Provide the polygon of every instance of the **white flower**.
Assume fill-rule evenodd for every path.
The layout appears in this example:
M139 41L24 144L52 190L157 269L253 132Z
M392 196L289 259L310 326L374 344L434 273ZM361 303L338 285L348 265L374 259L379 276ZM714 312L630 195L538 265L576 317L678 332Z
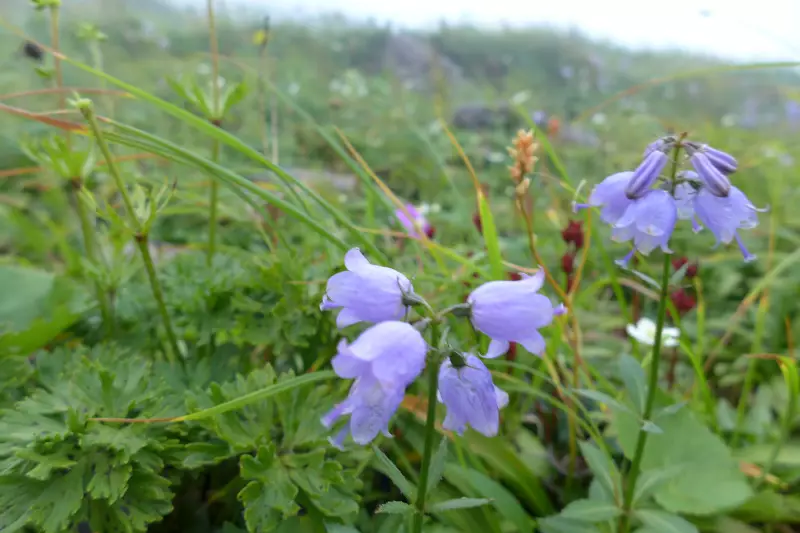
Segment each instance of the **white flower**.
M657 326L650 318L642 318L635 324L628 324L626 328L628 335L639 342L650 346L654 345ZM674 347L678 346L680 334L680 329L672 327L664 327L662 331L662 345L665 347Z
M607 120L607 118L605 114L601 113L597 113L592 116L592 121L594 125L601 126L605 124Z

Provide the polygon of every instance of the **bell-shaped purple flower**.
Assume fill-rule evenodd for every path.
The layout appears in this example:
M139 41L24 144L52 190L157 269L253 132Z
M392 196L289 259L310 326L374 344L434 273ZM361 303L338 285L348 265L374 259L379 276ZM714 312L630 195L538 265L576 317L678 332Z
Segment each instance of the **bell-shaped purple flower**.
M612 239L619 242L633 240L635 249L646 255L659 246L666 253L671 253L668 243L677 221L678 216L676 202L669 193L663 190L652 190L631 205L620 220L615 224L612 233ZM633 254L634 250L618 263L624 266Z
M417 378L424 368L427 344L418 330L408 323L397 321L385 321L366 329L351 345L344 339L339 342L337 355L332 359L332 366L338 376L347 379L357 379L369 374L384 384L398 383L405 387Z
M467 301L471 307L471 320L474 327L491 338L486 357L491 358L500 356L508 350L510 341L523 345L530 353L541 355L545 348L545 339L537 330L551 323L554 315L562 313L561 307L555 308L548 298L538 293L544 282L544 271L540 268L535 274L517 281L491 281L480 286L468 296Z
M365 258L358 248L352 248L345 256L346 271L335 274L328 281L325 296L320 307L323 310L342 308L337 318L337 327L342 328L360 322L378 322L401 319L406 311L403 294L413 294L413 287L407 277L391 268L373 265Z
M693 154L690 158L691 163L704 187L708 189L713 195L720 197L727 197L731 189L731 184L729 180L712 162L706 154L706 153L698 151Z
M457 368L449 359L444 361L439 372L439 400L446 405L447 412L443 424L443 428L462 435L468 425L483 435L490 437L497 435L499 427L499 410L508 404L508 395L493 384L491 374L479 357L471 354L465 354L461 364Z
M423 372L428 345L412 325L396 321L386 321L373 326L366 330L350 345L345 339L339 343L337 355L332 359L332 365L337 375L346 379L355 379L347 398L322 417L322 424L330 428L341 416L350 415L349 422L331 442L340 448L348 432L355 442L362 445L371 441L382 431L387 434L389 421L402 400L406 387Z
M732 186L728 197L717 197L705 188L701 189L697 194L694 204L695 212L703 225L708 228L716 238L716 245L729 243L735 239L744 257L747 262L755 260L756 256L750 253L744 245L737 230L755 228L758 224L757 213L767 209L759 209L754 206L742 191Z
M434 231L432 226L424 215L417 210L412 204L405 204L405 210L397 208L395 215L411 237L416 238L421 238L417 229L417 226L428 238L432 238ZM411 217L406 215L406 210Z
M692 185L686 182L681 182L675 188L674 200L676 205L678 218L682 220L691 220L694 233L699 232L702 228L697 221L694 210L694 202L697 191ZM685 178L694 181L698 181L697 175L692 171L685 171L683 174Z
M355 381L346 399L337 405L321 419L323 425L329 429L341 416L350 415L348 423L339 431L337 435L329 440L337 448L342 449L344 441L348 433L352 435L353 441L361 445L369 444L380 432L389 437L389 423L393 415L397 410L404 397L405 387L398 384L384 385L377 379L369 375L365 375Z
M707 145L703 145L700 150L702 154L706 156L714 167L722 173L726 175L730 175L736 171L738 167L738 162L734 157L726 152L716 149Z
M614 224L620 218L621 218L626 210L633 201L625 195L625 191L634 173L633 171L626 171L610 175L594 187L588 199L588 203L584 204L574 204L573 208L576 213L578 209L593 207L602 207L600 214L600 219L609 224Z
M641 197L647 193L659 177L662 171L670 159L665 153L659 150L653 150L643 161L634 172L625 190L626 196L631 199L636 199Z

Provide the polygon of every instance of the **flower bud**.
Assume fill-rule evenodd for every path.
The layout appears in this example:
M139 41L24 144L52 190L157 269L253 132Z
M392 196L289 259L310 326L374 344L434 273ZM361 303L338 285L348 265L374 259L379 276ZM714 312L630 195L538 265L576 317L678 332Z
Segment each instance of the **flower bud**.
M658 150L653 150L644 160L634 172L625 190L626 198L633 199L637 199L644 195L653 185L666 165L669 159L665 153Z
M728 175L734 173L738 167L738 163L736 159L728 153L718 150L707 145L702 147L702 152L710 161L712 165L722 173Z
M715 196L720 197L726 197L730 194L731 184L728 178L715 166L704 152L696 152L691 156L690 160L704 186Z

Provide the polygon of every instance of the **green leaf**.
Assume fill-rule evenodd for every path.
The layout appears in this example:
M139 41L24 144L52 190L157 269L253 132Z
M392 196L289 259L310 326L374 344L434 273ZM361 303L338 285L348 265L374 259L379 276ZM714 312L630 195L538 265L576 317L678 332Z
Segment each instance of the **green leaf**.
M224 117L231 108L243 100L247 93L248 87L244 82L240 82L226 88L224 93L222 96L222 103L221 107L222 109L221 116Z
M783 523L800 523L800 496L792 495L777 494L771 490L766 490L759 493L739 507L733 513L735 517L750 522Z
M653 493L656 502L668 511L681 514L702 515L716 514L740 505L752 495L752 491L737 461L733 459L729 450L722 440L701 423L689 409L683 409L676 413L660 419L659 426L664 433L659 434L651 433L648 438L641 464L643 473L672 468L681 468L680 472L662 484ZM633 457L641 424L638 418L627 413L614 411L614 421L620 445L626 457ZM657 401L663 406L664 398Z
M378 463L378 469L389 478L394 484L409 501L413 501L415 496L416 491L411 483L396 466L377 446L373 445L372 447Z
M259 447L256 456L245 455L240 458L241 475L242 479L251 481L239 492L238 497L244 507L244 516L248 531L255 532L268 531L274 528L287 518L296 515L300 509L295 500L299 491L292 482L287 471L282 466L277 456L273 445Z
M430 513L435 513L463 509L468 509L483 506L489 504L491 500L484 498L473 498L461 497L463 498L458 498L436 503L430 506L429 509Z
M581 441L579 444L582 454L594 476L607 492L614 494L620 494L620 474L615 464L597 447L592 443L588 441Z
M380 505L377 509L375 513L382 514L411 514L415 513L416 509L411 505L407 503L399 501L391 501Z
M599 533L599 530L594 526L590 524L557 516L551 516L539 520L537 524L541 533Z
M514 494L499 483L482 473L472 469L467 469L452 465L448 465L445 471L445 476L448 482L459 489L463 493L468 496L476 495L491 500L491 505L506 519L513 523L517 530L522 533L532 532L533 526L532 521ZM469 491L470 486L475 492Z
M628 355L621 355L618 363L620 375L637 413L643 412L648 389L645 374L639 362L634 358Z
M42 516L41 525L43 530L47 533L61 533L76 513L80 510L84 495L83 484L83 478L85 470L84 463L79 463L67 473L59 477L50 480L40 496L32 503L36 510L37 515Z
M586 499L574 501L567 505L559 514L561 517L582 522L597 523L613 519L619 516L621 513L620 509L615 505L605 502Z
M663 434L663 430L656 424L649 420L643 421L641 429L646 432L653 434Z
M653 493L679 474L684 468L677 464L676 466L650 470L642 473L638 478L634 492L633 501L634 506L650 497Z
M642 521L645 526L661 533L699 533L698 528L691 523L677 515L668 512L657 510L642 510L635 511L635 516Z
M620 402L609 395L599 391L588 389L574 389L575 393L590 400L621 410L627 410L629 409Z
M448 439L444 437L440 440L440 444L432 458L429 473L427 485L428 494L430 494L432 489L437 486L441 479L443 474L448 453Z
M502 280L506 279L506 274L500 249L498 233L494 221L490 206L487 198L481 191L477 191L479 211L482 227L482 232L485 243L493 280Z

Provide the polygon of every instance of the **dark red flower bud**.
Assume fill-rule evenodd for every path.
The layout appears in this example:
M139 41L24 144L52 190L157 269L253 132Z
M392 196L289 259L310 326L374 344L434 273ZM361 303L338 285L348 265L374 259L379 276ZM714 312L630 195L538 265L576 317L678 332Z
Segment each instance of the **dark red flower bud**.
M519 281L522 279L522 275L520 273L511 271L512 272L508 272L508 276L509 280L515 281Z
M677 257L672 259L672 263L673 267L676 271L681 269L684 265L688 263L688 259L685 257ZM698 263L694 262L689 265L686 270L685 275L686 278L692 278L696 276L698 271Z
M567 244L573 244L576 250L582 248L584 241L584 235L581 222L573 220L568 223L566 228L561 232L562 238Z
M561 265L563 272L569 275L573 273L574 269L574 255L568 252L562 256L561 261Z
M683 289L679 289L671 294L671 299L679 314L682 315L694 309L697 303L694 297Z
M432 225L428 224L425 228L425 233L428 239L433 239L436 233L435 227Z

